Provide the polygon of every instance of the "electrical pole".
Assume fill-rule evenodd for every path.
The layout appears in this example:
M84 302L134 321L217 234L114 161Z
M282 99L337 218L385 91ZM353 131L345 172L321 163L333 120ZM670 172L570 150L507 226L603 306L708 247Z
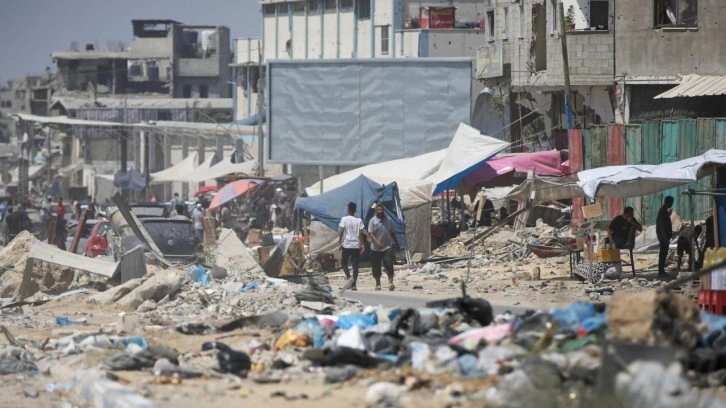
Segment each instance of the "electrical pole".
M570 99L572 95L571 93L569 64L566 37L566 28L564 14L564 7L562 1L560 0L558 6L559 27L563 61L563 65L565 85L565 100L570 113L574 116L574 110Z
M264 139L263 132L262 115L264 107L264 98L265 76L263 76L262 63L262 52L259 46L258 49L258 87L257 110L257 121L258 127L257 131L258 143L258 175L264 178Z

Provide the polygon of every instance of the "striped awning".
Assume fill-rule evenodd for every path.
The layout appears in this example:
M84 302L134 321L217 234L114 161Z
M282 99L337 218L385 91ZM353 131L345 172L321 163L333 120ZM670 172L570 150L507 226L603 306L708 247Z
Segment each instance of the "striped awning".
M681 76L681 83L674 88L655 96L654 99L683 97L691 97L721 95L726 94L726 75L707 75L689 74Z

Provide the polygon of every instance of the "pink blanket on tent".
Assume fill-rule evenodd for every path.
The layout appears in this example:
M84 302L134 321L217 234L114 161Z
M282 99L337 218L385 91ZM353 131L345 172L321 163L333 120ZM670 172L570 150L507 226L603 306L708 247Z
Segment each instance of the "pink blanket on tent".
M562 176L566 174L562 168L560 152L555 150L539 152L527 153L514 156L496 157L491 159L478 168L464 179L466 185L471 186L484 182L489 181L501 175L516 171L525 173L533 169L537 176Z

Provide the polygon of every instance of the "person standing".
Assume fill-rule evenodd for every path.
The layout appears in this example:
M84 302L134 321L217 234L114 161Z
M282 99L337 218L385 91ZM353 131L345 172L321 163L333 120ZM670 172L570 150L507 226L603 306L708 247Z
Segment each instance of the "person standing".
M201 203L198 203L195 208L192 212L192 221L194 225L194 228L200 240L204 239L203 238L203 223L204 211Z
M92 197L93 196L87 196L87 203L88 201L87 208L87 219L95 219L96 217L96 208L95 203Z
M342 249L342 265L347 281L346 286L354 291L358 289L356 285L359 269L360 255L364 250L363 237L364 231L364 224L361 218L355 216L357 205L350 201L347 205L347 211L348 215L341 218L339 225L339 244ZM349 261L352 268L352 279L349 271ZM380 277L380 265L379 267L379 279Z
M668 254L669 246L672 235L672 224L670 216L670 209L673 205L675 199L671 196L666 196L663 205L658 212L656 222L656 232L659 243L659 251L658 276L667 276L665 269L666 259Z
M222 228L232 229L233 225L233 221L231 211L229 207L229 204L224 204L221 209L220 212L220 223Z
M394 224L385 214L383 203L376 203L375 208L375 216L369 222L368 234L372 242L371 247L371 259L372 273L376 283L375 290L381 290L381 286L380 282L382 271L382 266L385 269L389 279L389 290L393 291L395 288L393 281L393 264L395 252L400 246L397 239Z

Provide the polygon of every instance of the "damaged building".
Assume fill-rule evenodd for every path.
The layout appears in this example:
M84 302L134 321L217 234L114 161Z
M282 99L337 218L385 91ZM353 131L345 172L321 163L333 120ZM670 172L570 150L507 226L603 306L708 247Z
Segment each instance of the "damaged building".
M87 44L84 51L65 51L52 53L53 60L57 63L62 88L69 91L86 91L89 96L150 93L163 94L177 98L230 98L231 94L229 65L232 61L229 45L229 28L223 26L201 25L188 25L172 20L132 20L134 38L127 50L107 51L96 50L94 44Z

